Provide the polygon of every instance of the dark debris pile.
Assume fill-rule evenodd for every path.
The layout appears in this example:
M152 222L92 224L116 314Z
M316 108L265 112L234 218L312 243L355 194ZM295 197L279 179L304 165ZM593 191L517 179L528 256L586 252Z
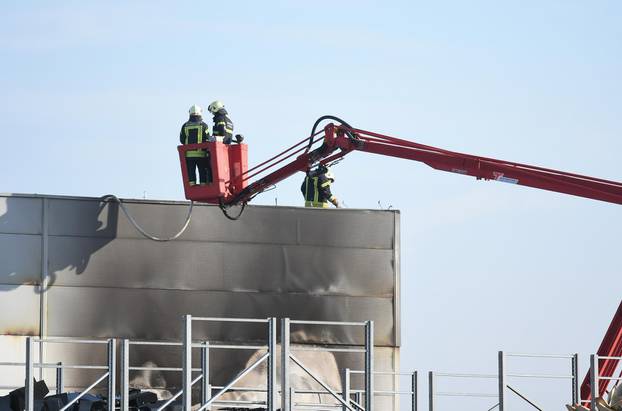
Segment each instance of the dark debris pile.
M78 396L80 392L69 392L51 395L44 380L34 382L34 411L58 411ZM149 391L143 391L139 389L130 389L129 394L129 411L154 411L161 407L167 400L159 400L156 393ZM68 411L107 411L108 407L108 397L101 395L93 395L87 393L78 400ZM25 387L21 387L0 398L0 411L23 411L25 408ZM180 400L176 400L166 407L165 411L182 411L182 404ZM267 411L263 408L221 408L222 411ZM120 399L118 395L115 399L115 408L120 409Z

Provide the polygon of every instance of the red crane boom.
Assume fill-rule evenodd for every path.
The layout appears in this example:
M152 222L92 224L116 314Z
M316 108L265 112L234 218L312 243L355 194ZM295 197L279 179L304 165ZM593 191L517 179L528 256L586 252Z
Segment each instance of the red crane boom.
M372 132L330 123L320 133L303 140L274 157L248 170L245 144L227 146L218 142L179 146L186 198L197 201L218 204L224 207L248 202L255 196L268 188L298 172L307 170L315 164L331 163L353 151L360 151L422 162L435 169L471 176L485 180L493 180L526 186L619 204L622 204L622 183L593 177L518 163L450 151ZM203 148L210 152L214 182L203 186L189 186L185 164L185 151ZM288 163L268 173L270 169L288 159ZM265 174L251 183L248 181L261 174ZM321 142L318 148L311 148Z

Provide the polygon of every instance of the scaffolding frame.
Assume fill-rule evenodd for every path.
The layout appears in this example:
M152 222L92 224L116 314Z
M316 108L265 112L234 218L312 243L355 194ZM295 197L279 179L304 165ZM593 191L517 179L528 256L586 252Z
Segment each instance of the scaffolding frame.
M63 369L87 369L105 371L59 411L65 411L103 381L107 380L108 411L114 411L118 399L121 411L129 411L129 390L130 372L146 370L173 371L182 373L182 389L157 408L161 411L181 397L183 411L192 411L192 387L201 380L201 397L200 404L196 411L210 410L212 405L225 406L263 405L270 411L277 411L276 397L279 392L276 363L277 357L277 318L246 318L196 317L184 315L182 321L182 342L148 341L110 338L106 339L44 338L26 337L26 361L22 363L1 362L0 366L25 366L25 380L26 411L34 411L34 368L56 368L56 392L61 393L63 389ZM373 321L355 322L291 320L284 317L281 321L281 411L291 411L296 409L323 410L333 408L346 409L350 411L374 411L374 394L384 395L389 393L374 391L373 374L386 374L374 371ZM364 354L365 370L349 372L363 374L365 378L365 388L354 392L358 400L352 400L347 390L335 390L327 384L298 358L291 351L347 352ZM364 332L364 348L326 347L290 347L291 324L348 327L361 327ZM267 345L215 344L209 341L194 342L192 325L196 322L222 322L242 324L265 324L267 333ZM107 365L92 365L53 363L34 363L35 342L40 345L52 343L106 345ZM267 350L258 359L237 374L233 379L223 386L210 385L209 351L219 349L254 350ZM182 367L135 366L130 363L130 347L135 345L172 346L180 347L182 352ZM297 392L295 388L290 386L290 362L301 368L322 387L324 391L299 389L298 393L330 394L338 401L338 405L291 403ZM268 364L267 368L266 387L235 387L237 383L264 362ZM226 391L237 391L266 392L266 401L236 401L218 400ZM201 350L201 368L192 368L193 351L196 347ZM119 352L120 367L119 392L117 397L116 384L117 348ZM363 395L365 405L360 403ZM216 388L218 393L211 394Z

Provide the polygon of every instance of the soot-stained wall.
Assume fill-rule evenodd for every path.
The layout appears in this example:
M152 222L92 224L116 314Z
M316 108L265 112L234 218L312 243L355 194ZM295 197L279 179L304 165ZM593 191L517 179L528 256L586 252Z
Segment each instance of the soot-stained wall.
M36 335L76 337L119 337L148 340L179 340L181 333L181 315L264 318L270 316L312 320L375 321L375 344L380 347L378 360L391 370L396 366L399 341L399 211L341 210L324 210L287 207L248 206L240 221L229 221L216 206L196 206L189 229L176 241L159 243L144 239L129 223L117 205L90 198L25 195L0 195L0 335ZM149 232L165 236L176 231L184 219L189 203L127 200L127 207L137 221ZM291 336L294 343L355 344L362 342L362 333L346 328L323 329L308 327ZM195 336L199 339L251 341L263 340L265 333L258 327L196 327ZM1 349L0 362L11 354ZM249 357L237 361L243 364Z

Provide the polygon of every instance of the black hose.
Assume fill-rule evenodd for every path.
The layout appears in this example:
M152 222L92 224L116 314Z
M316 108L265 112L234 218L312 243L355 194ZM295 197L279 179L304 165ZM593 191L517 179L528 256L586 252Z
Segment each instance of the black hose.
M227 218L230 220L235 221L239 219L242 215L244 211L247 204L247 201L243 202L241 208L239 212L235 217L228 214L227 210L228 208L223 202L222 198L219 198L219 207L225 216Z
M317 119L312 128L310 136L311 136L307 149L307 153L309 151L313 143L313 136L315 135L317 127L322 121L329 120L333 120L338 122L342 125L351 129L352 128L348 123L341 119L335 116L331 115L323 115ZM355 135L350 131L345 131L351 139L356 139Z
M121 209L135 229L146 238L155 241L162 242L166 242L174 240L180 237L186 230L189 226L191 219L194 203L195 202L191 200L185 220L181 228L177 233L170 237L157 237L145 231L136 221L127 209L123 201L115 195L107 194L99 199L103 202L114 202L118 203Z

